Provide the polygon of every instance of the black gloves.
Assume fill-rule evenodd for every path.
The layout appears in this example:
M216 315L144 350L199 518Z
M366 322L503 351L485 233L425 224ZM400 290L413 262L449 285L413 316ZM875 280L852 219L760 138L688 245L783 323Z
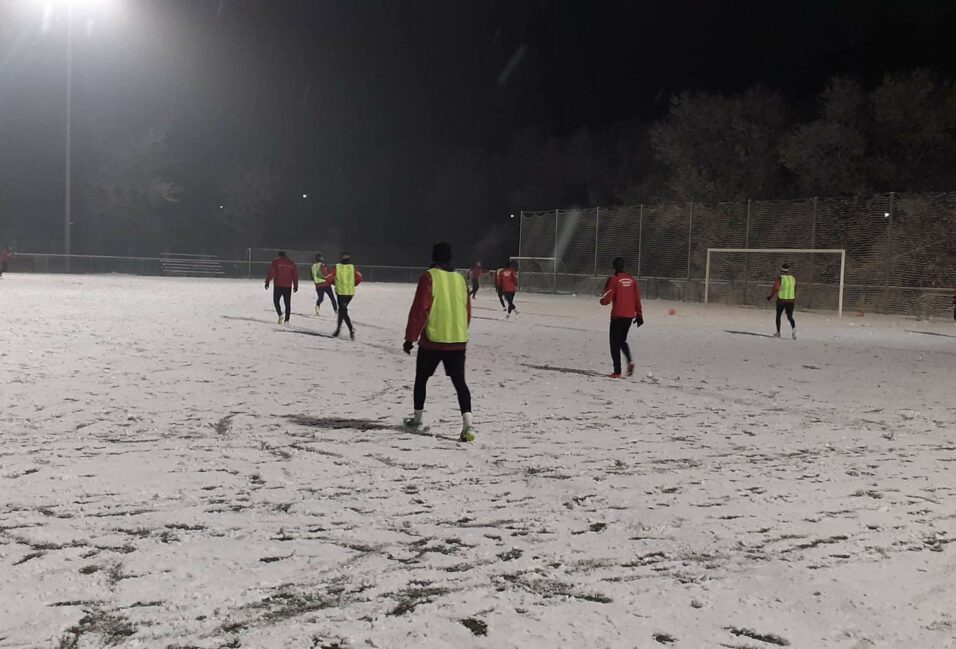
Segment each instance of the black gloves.
M640 315L639 315L634 318L634 322L638 328L644 324L644 320L642 316Z
M415 344L411 341L405 341L403 344L403 350L406 354L410 354Z

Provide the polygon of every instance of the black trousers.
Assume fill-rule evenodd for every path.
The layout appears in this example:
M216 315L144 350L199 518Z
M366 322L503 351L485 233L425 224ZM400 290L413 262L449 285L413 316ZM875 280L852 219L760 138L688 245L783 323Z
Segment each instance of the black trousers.
M794 312L794 302L784 302L778 301L776 304L776 330L779 334L781 327L781 315L785 312L792 328L795 328L795 321L793 316Z
M284 315L280 305L280 300L284 301L285 309L285 321L288 322L291 314L291 303L292 287L284 287L274 286L273 297L274 305L276 312L279 316Z
M507 301L507 310L509 314L512 312L518 312L513 302L515 294L514 292L506 292L502 293Z
M503 294L500 288L497 288L496 291L497 291L497 295L503 309L506 308L505 302L504 299Z
M611 355L614 373L620 374L622 370L621 361L621 351L629 363L633 361L627 341L627 337L632 323L632 318L612 318L610 322L609 337Z
M479 289L479 280L472 278L471 283L471 295L473 299L475 297Z
M3 273L8 272L9 267L7 262L3 261L5 262L0 262L0 275L1 277Z
M426 399L426 386L429 379L434 373L439 364L443 364L447 376L451 379L457 394L460 411L464 413L471 412L471 394L465 380L465 350L454 351L419 348L416 361L416 373L413 394L414 410L423 410Z
M337 313L338 317L337 322L336 333L340 331L343 323L344 322L351 333L354 329L349 316L348 307L354 295L338 295L338 308Z
M316 291L317 295L316 306L321 306L324 298L327 294L334 312L338 310L337 304L333 290L331 286L320 287L316 284Z

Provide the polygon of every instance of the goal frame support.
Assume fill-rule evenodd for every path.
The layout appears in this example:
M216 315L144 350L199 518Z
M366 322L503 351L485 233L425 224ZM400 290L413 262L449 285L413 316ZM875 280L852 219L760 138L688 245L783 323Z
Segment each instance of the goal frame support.
M846 256L846 249L806 249L784 248L708 248L706 256L704 299L705 304L709 304L710 273L712 253L741 253L745 254L754 253L781 254L840 254L840 274L838 308L838 317L842 318L845 282Z

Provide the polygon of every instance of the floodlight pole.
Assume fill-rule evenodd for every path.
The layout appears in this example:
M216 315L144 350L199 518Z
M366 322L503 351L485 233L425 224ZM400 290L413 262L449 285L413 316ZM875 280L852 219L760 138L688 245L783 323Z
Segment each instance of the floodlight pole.
M72 8L72 3L67 3L66 9L67 15L66 55L67 59L66 66L66 114L65 137L65 176L64 199L64 268L66 272L70 272L71 236L71 141L72 137L71 129L72 95L72 33L73 29Z

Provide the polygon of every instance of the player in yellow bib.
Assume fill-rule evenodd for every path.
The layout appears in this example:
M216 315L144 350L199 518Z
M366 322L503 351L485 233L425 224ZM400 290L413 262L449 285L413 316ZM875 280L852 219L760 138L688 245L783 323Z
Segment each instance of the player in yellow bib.
M781 338L781 315L786 312L792 331L792 339L797 340L794 316L794 311L796 295L796 278L791 274L789 265L785 263L781 266L779 277L775 281L771 292L766 299L770 301L775 295L777 299L776 308L776 332L773 337Z
M472 442L475 438L475 431L472 424L471 395L465 380L465 355L469 335L470 313L470 295L463 275L451 267L452 253L450 243L440 242L433 246L432 256L433 264L420 278L408 319L403 350L409 354L417 340L419 346L413 395L414 414L404 420L405 427L414 430L422 430L427 382L439 365L443 365L455 388L462 417L461 442Z
M355 340L355 329L351 321L349 313L349 306L356 293L356 288L362 281L362 274L354 267L349 252L342 252L340 256L340 262L335 265L327 278L327 283L335 286L338 299L337 326L332 336L339 337L344 322L349 330L351 340Z

